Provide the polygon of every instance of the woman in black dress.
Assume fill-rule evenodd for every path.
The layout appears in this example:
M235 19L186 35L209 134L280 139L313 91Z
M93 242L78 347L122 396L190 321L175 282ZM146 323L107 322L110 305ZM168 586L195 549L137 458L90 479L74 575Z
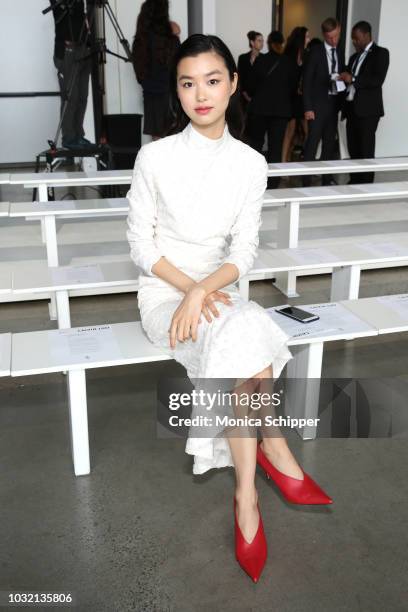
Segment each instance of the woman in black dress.
M293 97L292 108L292 116L287 125L282 154L282 161L287 162L291 161L297 127L301 127L303 131L303 143L307 132L307 122L304 118L303 102L302 97L302 79L305 56L306 49L310 41L309 30L305 27L296 27L291 33L287 40L286 46L284 52L292 61L296 67L298 78L298 84L297 89Z
M262 50L264 45L264 39L261 33L254 31L249 31L247 35L249 43L250 51L239 56L237 69L238 69L241 97L241 101L244 111L246 111L248 104L252 98L249 86L249 76L254 64Z
M151 136L154 141L165 135L169 122L169 68L170 62L176 50L180 45L179 35L180 29L177 24L169 20L169 0L145 0L141 7L140 13L137 20L137 26L132 48L133 64L137 80L143 89L144 115L144 124L143 133Z

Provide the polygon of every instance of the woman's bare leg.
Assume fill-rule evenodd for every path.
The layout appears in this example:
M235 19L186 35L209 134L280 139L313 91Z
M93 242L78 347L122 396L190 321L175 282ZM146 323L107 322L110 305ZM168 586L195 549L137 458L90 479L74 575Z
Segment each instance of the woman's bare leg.
M279 470L285 474L294 478L303 479L303 472L289 448L286 440L278 427L265 426L261 429L263 438L261 444L262 450L270 462ZM272 366L270 366L257 376L260 378L259 393L267 393L270 395L274 392L270 381L273 377ZM271 407L266 412L261 409L261 413L263 417L267 414L271 415Z
M236 511L239 525L243 535L248 543L252 541L256 534L259 522L259 515L257 507L258 495L255 486L256 456L257 439L256 438L256 429L252 435L245 435L241 427L238 431L237 428L227 431L227 436L235 469L236 482L235 495L237 503L237 507ZM251 378L240 384L233 390L238 396L245 393L251 394L255 386ZM246 409L240 414L239 406L236 410L236 416L243 416L247 411Z

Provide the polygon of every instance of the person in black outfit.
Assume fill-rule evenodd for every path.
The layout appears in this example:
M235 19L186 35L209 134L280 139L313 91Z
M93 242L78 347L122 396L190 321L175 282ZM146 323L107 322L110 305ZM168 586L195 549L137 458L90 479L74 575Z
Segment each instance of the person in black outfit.
M268 144L267 163L281 163L283 142L288 121L292 115L292 103L297 84L297 74L295 65L287 56L277 53L272 47L272 40L268 37L269 52L260 55L252 70L250 77L249 89L251 93L251 101L248 107L247 126L247 135L249 144L261 154L265 136L267 132ZM268 182L268 188L277 188L280 181L279 177L269 177Z
M72 3L61 4L53 9L55 29L54 64L57 70L58 79L61 93L62 137L62 147L70 149L81 149L89 147L95 147L95 145L85 138L83 123L87 105L90 73L92 65L87 44L88 24L83 0L76 0ZM56 0L50 0L51 7L55 5Z
M344 82L339 81L339 73L344 72L344 57L339 45L341 30L340 24L335 18L328 18L322 24L323 44L313 46L310 50L303 72L303 98L305 118L308 122L308 136L305 143L304 156L304 161L314 161L320 140L322 140L322 152L321 159L326 160L336 159L336 154L338 115L342 105L343 94L341 90L345 90ZM324 185L336 184L332 175L324 175L322 181ZM306 186L310 185L310 177L304 177L302 183Z
M390 59L388 49L378 46L372 39L372 31L369 22L361 21L354 26L352 32L352 38L356 51L351 57L345 71L339 77L349 86L343 110L343 118L347 117L347 141L350 157L352 159L375 158L375 137L380 117L384 116L382 89L387 73ZM363 183L372 183L374 179L374 173L356 173L350 175L350 184Z
M263 34L255 31L249 31L247 34L250 48L249 52L239 55L237 68L239 76L241 100L244 113L246 110L251 98L248 92L248 83L249 75L252 70L254 64L262 51L264 44Z
M284 52L293 62L297 73L297 87L293 97L292 110L292 116L287 126L283 147L282 162L288 162L291 160L295 137L297 129L302 128L303 134L307 135L307 123L304 117L302 91L303 69L307 47L310 41L309 29L303 26L294 28L287 40ZM304 135L301 139L304 140Z
M151 135L154 141L166 135L170 122L170 62L180 43L179 37L180 31L179 25L169 20L169 0L144 0L137 21L137 26L132 48L133 65L137 80L142 87L143 93L144 113L143 134Z

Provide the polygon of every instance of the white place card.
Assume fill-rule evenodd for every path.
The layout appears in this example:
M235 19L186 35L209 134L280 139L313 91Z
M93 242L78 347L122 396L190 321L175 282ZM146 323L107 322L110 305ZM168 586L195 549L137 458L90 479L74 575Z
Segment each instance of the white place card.
M309 337L317 334L344 333L349 333L358 332L365 329L369 330L372 328L356 315L347 309L341 304L334 302L307 306L303 309L317 315L321 318L317 321L306 323L302 323L276 312L274 308L267 309L268 313L277 324L292 338L301 337Z
M284 249L283 251L286 255L295 260L298 264L308 263L312 264L319 263L323 263L329 261L339 261L340 259L337 255L333 254L330 250L324 247L319 248L300 248Z
M55 267L50 269L52 280L55 285L62 285L74 283L77 284L86 283L92 283L103 282L104 278L101 270L98 264L89 265L74 267Z
M48 338L50 353L59 365L70 365L76 362L80 364L86 363L107 362L121 358L121 351L112 329L111 324L79 328L62 329L57 332L48 332Z

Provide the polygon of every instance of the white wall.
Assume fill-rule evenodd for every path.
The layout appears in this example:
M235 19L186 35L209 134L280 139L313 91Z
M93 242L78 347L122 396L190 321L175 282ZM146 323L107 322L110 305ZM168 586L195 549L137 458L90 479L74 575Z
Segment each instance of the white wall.
M0 89L2 93L44 91L59 91L57 76L53 61L54 37L54 22L52 13L43 16L41 11L49 4L44 0L1 0L0 39L0 68L1 80ZM48 148L47 140L54 138L59 120L60 97L27 97L23 98L0 98L0 163L34 162L36 154ZM90 100L84 126L88 137L94 138L92 105Z
M272 2L269 0L258 0L254 3L247 0L218 0L216 3L216 29L215 34L224 41L231 51L236 61L239 55L249 50L248 41L246 34L249 30L253 30L261 32L265 39L271 30L272 18ZM266 51L266 41L264 51Z
M381 121L378 131L376 157L408 155L408 125L407 116L408 84L406 64L407 31L408 17L408 0L382 0L379 35L379 44L388 48L390 52L390 66L384 88L385 117Z
M336 16L336 0L284 0L284 16L283 31L285 39L296 26L304 26L308 28L312 38L317 37L322 38L321 29L321 24L324 19Z

